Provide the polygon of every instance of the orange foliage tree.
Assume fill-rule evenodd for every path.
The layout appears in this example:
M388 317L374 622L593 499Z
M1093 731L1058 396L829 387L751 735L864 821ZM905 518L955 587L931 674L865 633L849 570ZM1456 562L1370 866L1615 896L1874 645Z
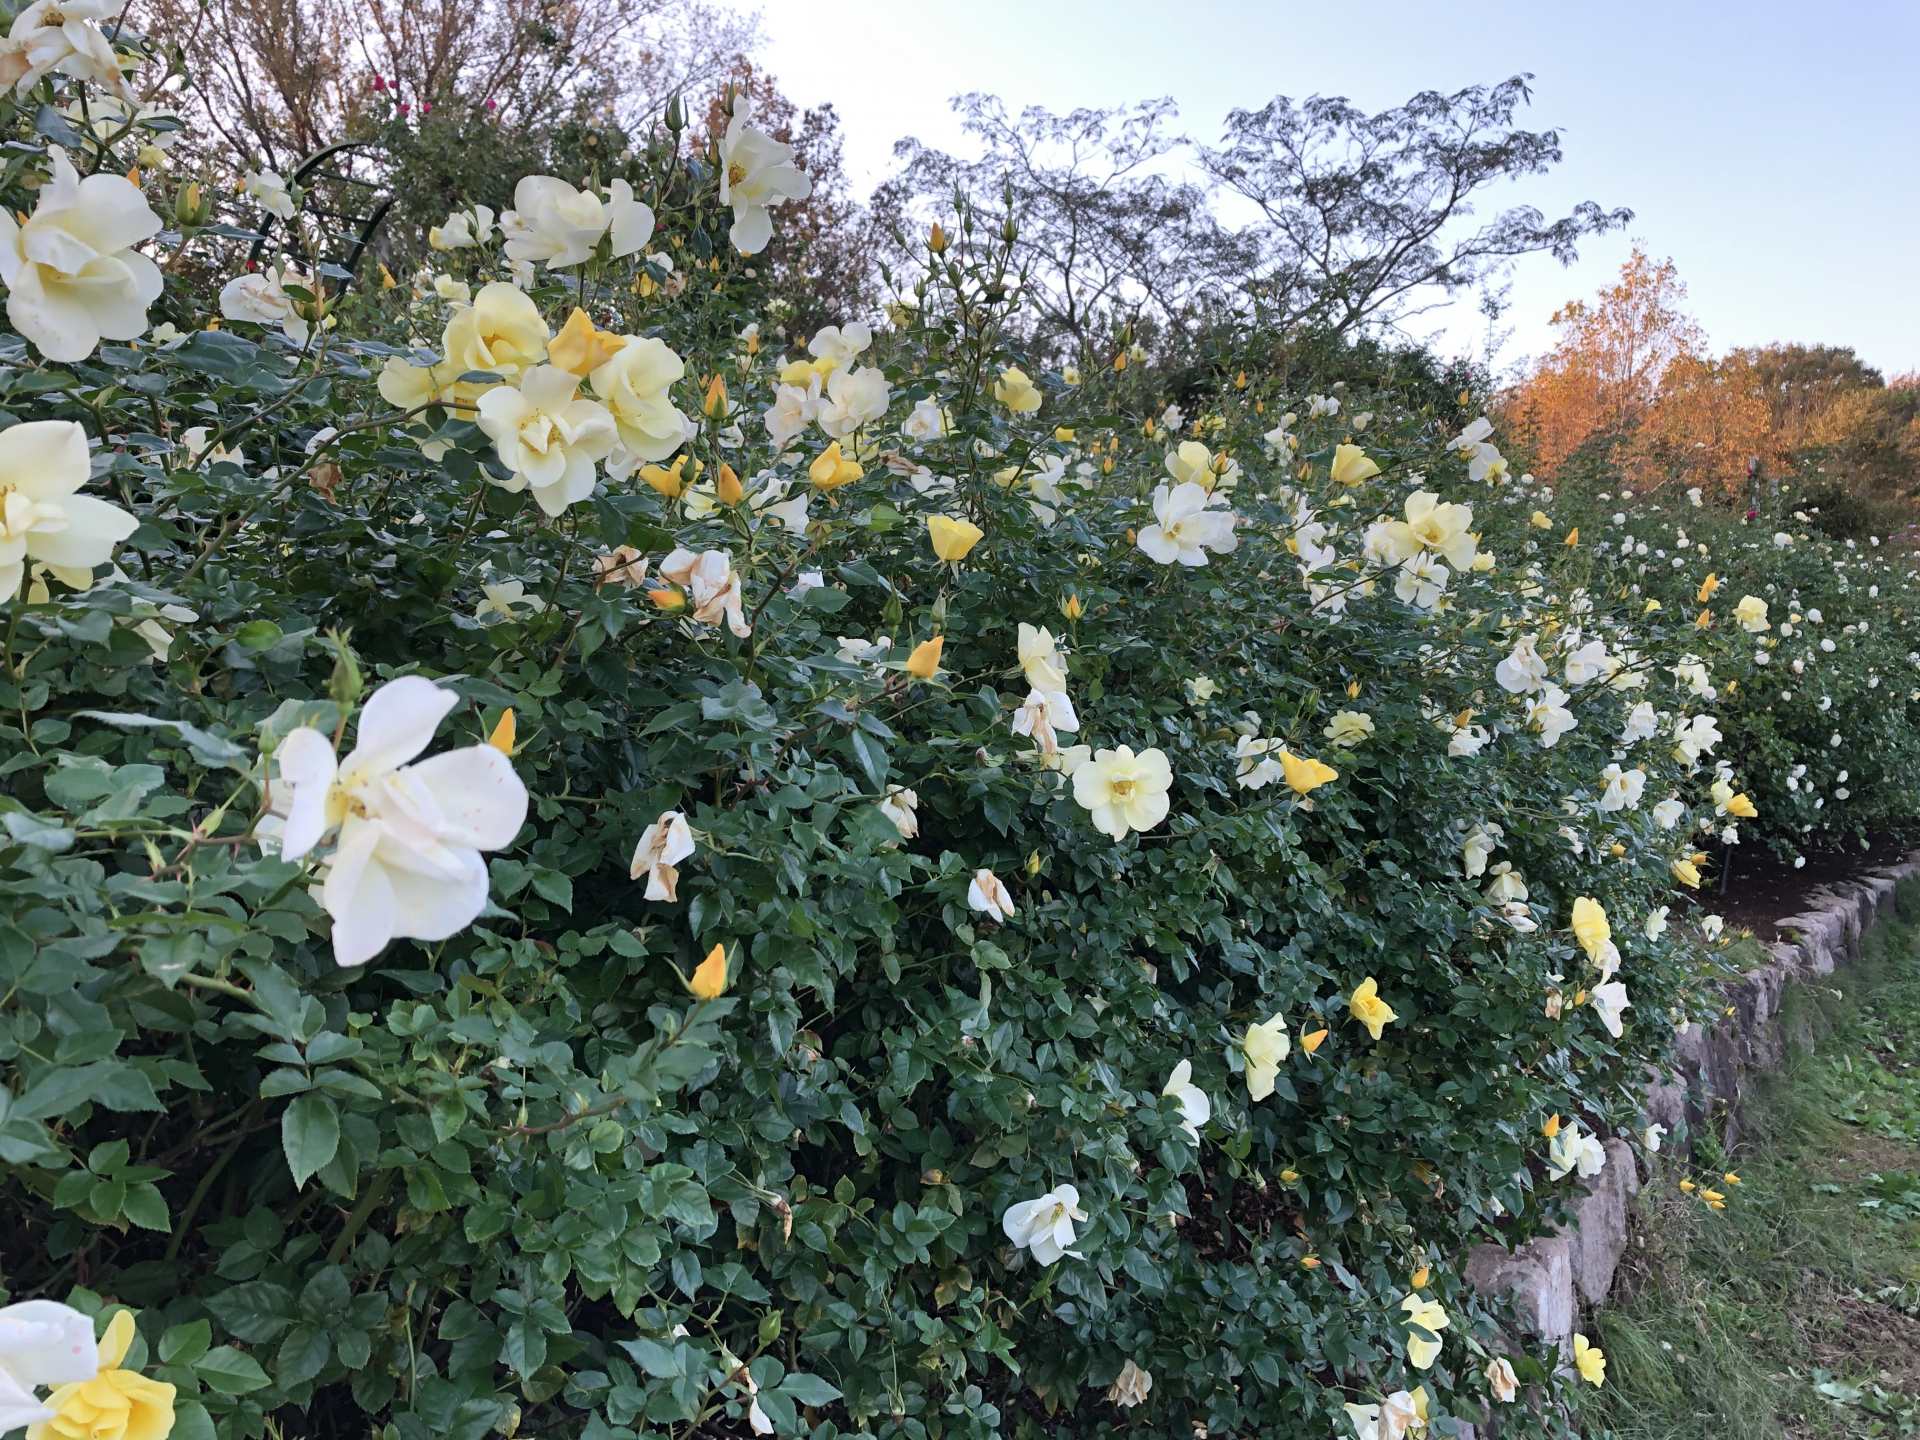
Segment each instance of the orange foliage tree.
M1500 399L1503 422L1545 474L1558 478L1590 468L1644 487L1672 482L1727 493L1738 491L1757 463L1773 474L1803 470L1889 494L1920 481L1920 411L1911 377L1887 386L1879 374L1844 347L1781 345L1734 350L1717 359L1707 353L1704 332L1685 310L1686 289L1671 260L1654 261L1636 244L1617 281L1590 301L1571 301L1552 316L1559 334L1554 349Z

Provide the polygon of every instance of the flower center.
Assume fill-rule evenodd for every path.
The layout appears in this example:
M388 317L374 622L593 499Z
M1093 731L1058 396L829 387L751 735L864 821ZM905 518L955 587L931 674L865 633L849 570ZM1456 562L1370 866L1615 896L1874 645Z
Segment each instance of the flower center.
M1136 782L1131 778L1121 778L1111 781L1110 788L1113 797L1117 799L1130 799L1135 792Z
M729 162L727 174L731 185L738 185L746 178L747 172L746 167L738 161Z

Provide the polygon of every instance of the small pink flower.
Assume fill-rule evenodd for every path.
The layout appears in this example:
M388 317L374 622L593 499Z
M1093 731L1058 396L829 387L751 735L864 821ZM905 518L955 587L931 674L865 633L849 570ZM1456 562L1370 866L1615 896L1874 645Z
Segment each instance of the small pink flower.
M403 117L410 115L410 105L406 102L401 102L398 107L399 114Z
M386 82L382 76L375 74L373 78L373 89L377 92L383 92L386 88Z

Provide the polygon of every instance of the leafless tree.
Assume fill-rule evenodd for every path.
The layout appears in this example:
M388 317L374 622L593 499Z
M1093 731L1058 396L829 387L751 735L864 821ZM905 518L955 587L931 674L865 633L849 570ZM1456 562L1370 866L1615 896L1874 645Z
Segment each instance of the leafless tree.
M488 107L501 125L536 137L591 111L633 122L662 103L672 90L713 84L758 42L757 19L697 0L365 0L145 0L139 23L179 46L190 80L183 98L190 121L234 158L257 156L278 169L351 134L372 96L375 75L414 107L456 101Z
M1280 96L1257 111L1235 110L1228 116L1223 146L1196 150L1205 171L1259 207L1259 298L1263 318L1282 328L1308 319L1340 333L1409 316L1458 292L1484 285L1522 255L1546 251L1566 265L1576 258L1580 238L1627 225L1633 214L1585 202L1554 222L1530 205L1506 209L1473 227L1474 198L1494 183L1542 173L1563 158L1558 131L1529 132L1511 125L1517 107L1530 99L1526 74L1490 87L1473 86L1448 95L1423 91L1403 105L1371 116L1338 97L1313 96L1301 104Z
M1158 326L1179 325L1228 303L1256 257L1249 244L1219 224L1203 188L1163 174L1168 159L1184 142L1169 130L1177 112L1167 98L1116 109L1081 109L1062 116L1034 106L1013 117L996 97L970 93L952 101L968 133L983 142L980 159L962 160L908 138L894 148L902 171L878 190L871 204L878 233L900 232L908 242L902 260L921 253L918 242L934 219L952 221L956 197L967 197L981 216L1010 210L1018 230L1016 252L1037 317L1033 344L1071 354L1106 351L1119 324L1145 319Z

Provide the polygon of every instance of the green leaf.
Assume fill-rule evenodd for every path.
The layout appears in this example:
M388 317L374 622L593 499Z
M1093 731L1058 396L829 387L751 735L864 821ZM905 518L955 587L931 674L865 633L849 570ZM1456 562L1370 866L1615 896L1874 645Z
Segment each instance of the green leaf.
M290 1332L282 1343L276 1356L275 1382L283 1388L311 1380L324 1369L331 1354L331 1342L325 1330L307 1325L298 1325Z
M571 913L573 902L573 884L571 879L563 873L549 869L541 868L533 871L530 884L536 893Z
M211 1326L209 1321L203 1319L169 1327L163 1334L157 1348L160 1361L164 1364L192 1364L207 1354L211 1341Z
M523 1317L515 1320L507 1329L502 1352L504 1358L521 1377L530 1376L546 1362L548 1343L543 1329L528 1318Z
M168 728L176 732L202 762L214 767L243 768L249 759L246 752L232 743L190 724L138 714L125 714L95 711L80 711L79 717L96 720L122 728Z
M333 1101L323 1096L310 1093L298 1097L289 1104L282 1121L282 1145L297 1187L302 1186L316 1171L332 1159L339 1142L340 1130L338 1113Z
M192 1363L195 1371L207 1385L223 1394L234 1396L243 1395L264 1387L269 1383L269 1377L261 1366L248 1354L231 1346L223 1346L208 1351Z
M790 1373L779 1383L778 1390L801 1405L820 1406L841 1398L842 1392L820 1377L806 1374Z
M292 1293L280 1285L264 1281L253 1281L237 1285L208 1297L204 1303L232 1336L245 1343L258 1343L272 1340L291 1324L294 1316L294 1299Z
M172 1224L167 1205L156 1186L150 1183L136 1183L129 1187L120 1212L132 1223L146 1229L162 1232L171 1231Z
M115 1111L157 1111L163 1108L145 1075L120 1060L104 1060L71 1069L58 1069L43 1073L12 1107L11 1114L20 1119L42 1119L66 1113L89 1100Z

